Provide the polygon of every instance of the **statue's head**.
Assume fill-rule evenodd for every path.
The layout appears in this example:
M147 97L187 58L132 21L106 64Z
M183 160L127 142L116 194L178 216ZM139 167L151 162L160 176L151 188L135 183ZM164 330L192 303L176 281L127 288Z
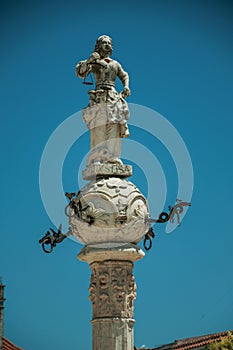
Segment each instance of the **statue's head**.
M97 52L103 57L111 56L112 52L112 40L109 36L105 35L102 35L97 39L94 51Z

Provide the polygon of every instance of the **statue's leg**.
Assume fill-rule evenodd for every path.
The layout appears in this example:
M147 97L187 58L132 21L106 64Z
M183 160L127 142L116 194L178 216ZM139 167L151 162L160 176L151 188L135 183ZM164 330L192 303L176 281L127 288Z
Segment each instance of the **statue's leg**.
M121 153L121 147L120 128L120 124L118 123L110 123L106 125L106 144L109 151L109 152L114 159L120 159Z
M103 163L107 161L111 156L107 147L106 140L105 141L106 135L106 124L90 129L90 145L91 147L87 162L87 165L93 163Z
M99 162L104 162L109 161L113 163L121 163L120 157L121 155L121 147L120 128L120 124L114 123L109 123L94 128L90 130L90 135L91 151L88 158L88 163Z
M90 129L90 138L91 150L98 146L105 146L106 134L106 126L105 124L94 128Z

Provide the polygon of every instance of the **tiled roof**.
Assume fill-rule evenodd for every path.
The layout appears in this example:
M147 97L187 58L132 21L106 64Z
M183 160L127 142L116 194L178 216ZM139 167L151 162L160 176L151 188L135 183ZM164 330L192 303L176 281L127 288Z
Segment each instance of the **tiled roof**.
M226 332L223 332L211 334L200 336L178 340L176 340L172 343L163 345L159 347L147 349L144 350L168 350L172 349L179 350L186 350L198 348L208 345L208 344L216 341L220 341L222 338L227 336L228 335L228 331L224 331ZM232 332L233 332L233 331L229 331Z
M213 343L214 341L218 341L222 338L227 336L228 332L221 332L219 333L210 334L199 336L200 337L189 338L178 340L175 341L173 345L173 349L181 350L191 349L207 345L210 343Z
M23 350L23 349L15 345L10 341L4 337L2 339L2 350Z
M228 332L219 332L221 333L217 333L206 335L191 338L187 338L182 340L175 341L173 347L175 349L184 350L191 349L204 346L216 341L220 341L222 338L227 336L228 334Z

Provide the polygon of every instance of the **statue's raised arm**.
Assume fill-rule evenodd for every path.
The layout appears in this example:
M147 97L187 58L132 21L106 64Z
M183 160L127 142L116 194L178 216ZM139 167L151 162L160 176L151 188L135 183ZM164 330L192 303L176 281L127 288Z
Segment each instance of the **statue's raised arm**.
M93 52L88 59L79 62L76 67L76 73L78 77L83 79L87 77L88 74L93 73L95 78L96 86L95 91L100 90L111 91L111 99L106 98L106 102L112 101L113 95L116 94L114 99L117 99L118 95L115 89L115 82L117 77L120 79L123 85L123 92L122 90L121 95L124 99L130 95L129 82L129 77L127 72L125 72L120 63L110 58L112 54L112 40L109 36L103 35L97 39L95 47ZM91 103L94 102L98 103L100 101L90 101Z
M91 137L91 151L88 158L87 168L94 164L111 163L122 164L120 159L121 147L121 142L119 138L128 137L129 133L127 123L129 116L128 105L124 99L130 95L129 82L129 75L122 67L120 63L111 58L112 52L112 40L108 35L103 35L98 38L93 52L88 59L80 61L76 67L76 75L80 78L84 79L92 72L95 80L95 89L88 91L90 97L88 107L83 110L83 117L90 131ZM118 76L123 85L123 89L119 94L115 88L115 83Z

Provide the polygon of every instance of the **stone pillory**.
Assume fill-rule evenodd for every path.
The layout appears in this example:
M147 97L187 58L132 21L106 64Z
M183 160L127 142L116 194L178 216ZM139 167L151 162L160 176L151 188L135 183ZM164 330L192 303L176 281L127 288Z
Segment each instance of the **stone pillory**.
M177 204L169 209L169 213L162 212L157 219L151 219L147 200L136 186L128 180L132 173L132 166L121 161L121 147L122 139L129 136L128 122L130 115L126 98L130 95L129 76L120 63L111 58L112 52L112 39L106 35L102 35L97 39L94 50L88 58L80 61L76 66L76 75L83 80L83 84L93 85L93 78L87 83L88 76L94 76L95 87L88 91L89 97L88 105L82 111L83 119L90 133L90 151L88 155L85 168L82 173L83 179L89 181L84 187L75 192L65 194L69 201L65 209L69 222L69 229L66 235L62 233L61 224L58 231L51 228L39 242L46 253L51 253L54 247L71 234L84 245L78 255L78 259L88 263L92 271L89 289L89 298L92 303L92 350L134 350L134 301L136 297L136 286L133 271L134 263L143 258L145 254L137 244L144 238L144 248L148 251L151 247L154 234L151 223L163 223L169 220L173 222L176 215L178 223L184 206L189 206L190 203L177 199ZM118 92L115 87L116 79L120 79L122 86L122 91Z
M134 301L136 297L136 286L133 273L134 262L143 258L144 253L137 244L148 231L148 224L149 210L147 201L138 188L131 182L126 179L132 175L132 167L121 160L121 139L129 136L129 132L127 122L129 118L129 111L126 99L130 94L128 73L123 69L120 63L111 58L112 50L112 39L105 34L97 39L94 51L87 59L79 62L76 67L76 73L78 77L85 79L89 74L93 74L96 83L95 88L89 91L89 102L87 107L83 109L83 118L90 132L90 150L87 160L86 168L83 172L83 179L91 181L73 197L69 212L69 223L72 234L85 245L78 255L78 259L89 263L92 272L89 290L89 298L92 303L92 350L134 350ZM119 94L115 88L115 82L118 77L122 83L123 89Z

